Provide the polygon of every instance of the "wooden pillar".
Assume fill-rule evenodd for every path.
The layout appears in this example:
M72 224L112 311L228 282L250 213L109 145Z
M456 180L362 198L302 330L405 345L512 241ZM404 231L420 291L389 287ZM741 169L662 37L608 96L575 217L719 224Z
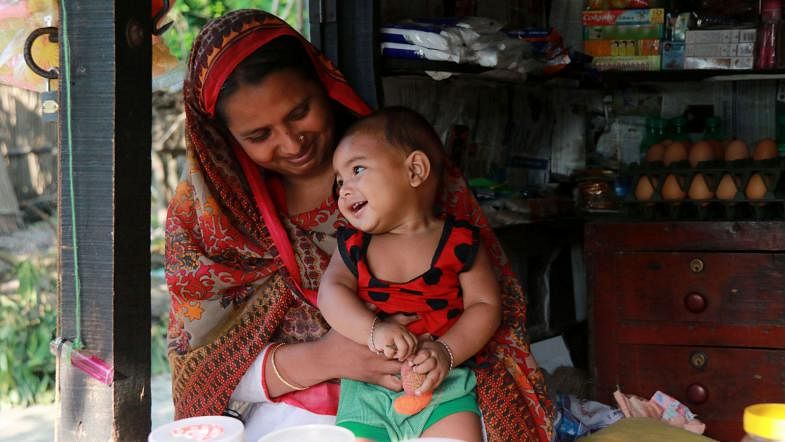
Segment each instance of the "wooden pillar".
M64 4L71 58L70 84L66 84L63 64L61 68L60 119L59 252L58 336L74 337L76 333L76 302L72 226L76 228L78 267L81 285L81 335L86 349L111 364L115 370L115 382L110 386L103 385L72 366L63 358L58 359L57 398L60 411L56 424L56 441L143 441L150 430L150 258L149 254L151 114L151 26L149 2L110 0L66 0ZM66 92L70 88L70 103L72 146L68 146L65 122ZM61 65L65 37L61 29ZM73 161L73 184L70 180L69 162ZM74 190L73 201L70 192L71 183ZM73 203L75 217L70 216Z
M374 109L383 101L381 83L378 71L380 50L376 30L379 12L378 0L309 0L310 40L341 70L348 82L366 103Z

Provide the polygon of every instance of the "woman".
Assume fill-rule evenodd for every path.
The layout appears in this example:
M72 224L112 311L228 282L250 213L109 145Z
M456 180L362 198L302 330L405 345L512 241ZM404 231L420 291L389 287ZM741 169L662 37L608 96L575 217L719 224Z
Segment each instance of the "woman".
M243 411L248 435L296 423L332 422L339 388L330 380L345 377L400 390L399 363L385 359L329 330L316 307L315 289L335 247L334 231L343 221L332 198L333 173L330 164L332 151L347 121L370 112L329 61L284 22L262 11L235 11L207 25L194 42L184 89L188 157L186 175L170 204L166 228L166 275L171 294L169 341L176 418L223 413L228 408ZM541 376L526 342L524 297L491 230L458 171L450 169L440 201L447 212L469 219L482 228L483 239L492 257L504 292L504 320L497 335L477 359L478 398L489 440L550 440L552 408L546 397ZM252 404L250 410L237 407L239 402Z

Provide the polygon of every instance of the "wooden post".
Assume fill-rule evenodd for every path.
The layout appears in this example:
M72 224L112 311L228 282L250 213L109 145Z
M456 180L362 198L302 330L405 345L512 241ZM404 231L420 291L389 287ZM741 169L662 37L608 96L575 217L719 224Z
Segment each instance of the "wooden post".
M103 385L69 364L65 358L58 358L57 398L60 411L56 424L56 441L145 441L150 429L150 257L149 253L151 114L151 23L149 2L110 0L67 0L64 4L71 58L70 84L66 84L64 74L63 33L61 28L60 119L59 252L58 336L75 337L77 296L75 292L72 225L76 228L78 267L81 284L81 335L86 351L93 353L115 367L115 382L110 386ZM67 88L71 97L72 146L68 146L65 122ZM70 193L69 159L73 160L73 202ZM70 216L73 203L75 217Z

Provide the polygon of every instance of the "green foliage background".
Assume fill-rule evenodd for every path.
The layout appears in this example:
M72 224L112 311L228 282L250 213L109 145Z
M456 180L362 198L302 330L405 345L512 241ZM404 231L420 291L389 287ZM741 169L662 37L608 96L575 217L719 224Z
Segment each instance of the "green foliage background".
M54 295L56 288L56 269L53 255L44 261L34 262L30 260L20 261L14 264L12 274L19 282L18 292L11 294L0 294L0 408L7 406L26 406L38 403L52 402L54 398L55 370L55 360L49 349L49 343L55 330L56 322Z
M202 27L211 19L219 17L228 11L247 8L260 9L270 12L284 19L296 29L302 32L306 31L308 0L176 0L163 23L171 20L175 24L162 36L175 57L181 60L186 60L194 39Z

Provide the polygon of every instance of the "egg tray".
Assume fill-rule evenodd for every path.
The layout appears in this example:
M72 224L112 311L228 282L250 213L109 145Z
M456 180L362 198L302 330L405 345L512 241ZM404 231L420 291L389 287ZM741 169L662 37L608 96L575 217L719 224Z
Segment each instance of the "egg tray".
M751 219L785 219L785 180L782 175L785 168L785 157L766 160L740 160L728 162L720 161L703 162L693 167L685 161L665 166L661 163L631 164L622 174L629 179L630 191L622 203L627 215L634 218L659 219L691 219L704 220L719 219L728 220ZM724 175L729 174L733 177L738 190L732 199L724 200L716 198L697 201L687 198L680 201L667 201L662 198L661 191L665 178L669 175L675 175L678 179L681 190L687 193L692 180L698 174L703 174L710 192L715 193L720 180ZM755 174L760 174L766 186L766 192L762 198L753 200L746 197L745 190L750 178ZM653 179L654 191L651 199L644 201L635 200L635 188L642 175Z

